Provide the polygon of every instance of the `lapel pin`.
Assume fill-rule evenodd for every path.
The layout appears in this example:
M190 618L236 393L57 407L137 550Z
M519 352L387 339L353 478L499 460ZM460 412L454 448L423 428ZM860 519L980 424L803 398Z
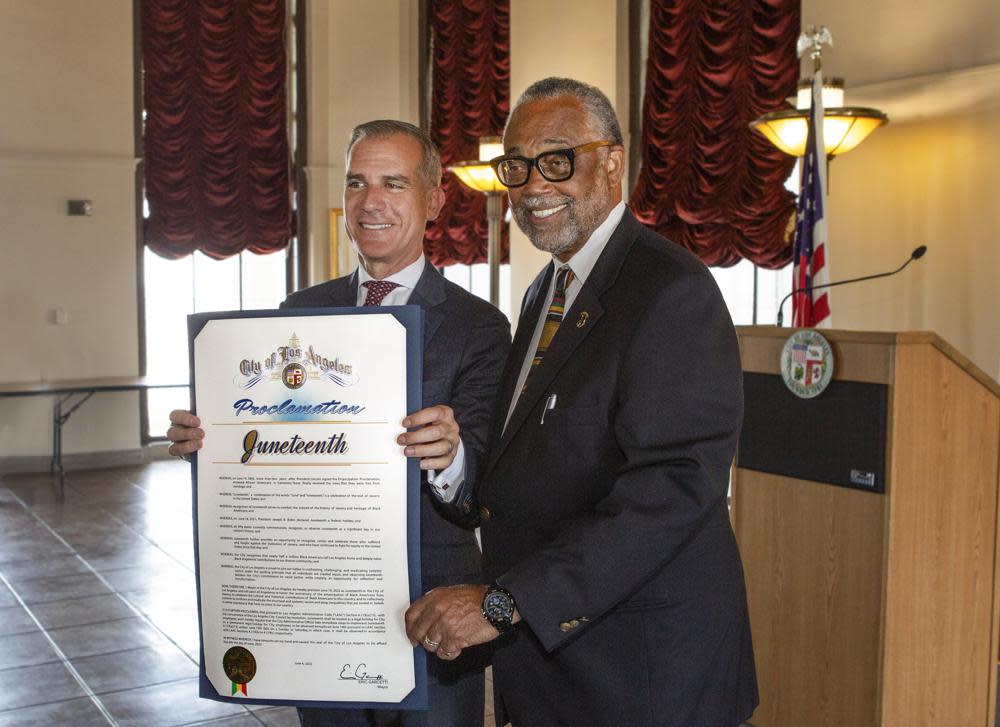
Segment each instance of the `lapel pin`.
M576 323L576 328L583 328L586 324L589 318L589 313L586 311L582 311Z

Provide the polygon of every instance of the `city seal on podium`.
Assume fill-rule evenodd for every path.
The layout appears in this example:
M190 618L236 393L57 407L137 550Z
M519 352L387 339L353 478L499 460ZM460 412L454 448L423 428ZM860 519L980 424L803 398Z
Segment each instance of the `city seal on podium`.
M828 341L820 334L812 329L803 329L792 334L785 343L781 354L780 367L782 377L787 387L797 396L808 399L816 397L824 391L831 381L834 370L834 358L832 349Z
M232 683L232 694L239 692L247 696L247 685L255 676L257 667L255 658L249 650L241 646L234 646L227 650L223 657L223 670Z

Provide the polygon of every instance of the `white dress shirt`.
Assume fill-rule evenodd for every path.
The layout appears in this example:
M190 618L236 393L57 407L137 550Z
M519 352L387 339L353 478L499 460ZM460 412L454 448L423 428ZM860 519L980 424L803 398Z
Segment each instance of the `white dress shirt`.
M465 470L464 446L460 437L454 461L443 471L428 470L428 481L433 491L442 502L450 502L464 481ZM426 260L422 255L413 263L382 280L395 283L399 286L388 292L381 302L380 306L397 306L406 305L415 287L424 271ZM360 265L358 271L358 285L356 303L359 307L363 306L368 290L363 285L365 281L376 280Z
M601 254L625 213L625 202L619 202L611 211L606 219L595 229L582 248L573 255L568 262L562 262L553 256L552 263L556 271L564 265L569 265L574 275L566 290L566 297L564 311L568 313ZM531 368L532 361L535 355L549 307L553 297L556 277L554 273L551 277L547 293L520 371L512 400L504 423L504 430L514 410Z

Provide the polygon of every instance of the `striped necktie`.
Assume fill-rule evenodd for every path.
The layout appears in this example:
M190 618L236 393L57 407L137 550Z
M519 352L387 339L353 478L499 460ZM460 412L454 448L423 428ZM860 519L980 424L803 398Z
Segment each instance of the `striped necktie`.
M365 299L363 303L363 307L380 306L386 295L394 289L401 286L397 283L386 281L369 280L362 284L367 290Z
M531 371L535 370L540 364L555 335L563 318L565 310L566 290L574 278L573 272L567 264L557 270L555 280L555 287L552 300L548 309L538 345L532 362Z

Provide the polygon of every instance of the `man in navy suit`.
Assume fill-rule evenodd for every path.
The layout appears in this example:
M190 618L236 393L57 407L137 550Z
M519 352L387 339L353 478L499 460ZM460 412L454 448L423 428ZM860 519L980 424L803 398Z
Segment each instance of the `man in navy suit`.
M467 647L497 639L492 668L499 726L509 719L515 727L554 727L577 724L593 727L735 727L752 715L758 699L742 568L727 509L728 475L742 418L741 370L737 343L728 311L709 271L694 256L639 224L622 203L623 139L612 106L600 90L570 79L549 78L527 88L512 112L504 135L505 154L492 162L508 191L514 216L534 245L554 256L526 292L511 355L505 368L485 466L478 481L486 586L469 584L430 591L407 611L408 635L443 660L454 659Z
M381 120L359 125L353 132L347 150L344 208L348 233L358 253L361 266L352 274L291 294L281 307L346 307L368 305L420 305L425 312L423 408L401 422L410 431L401 433L397 441L408 456L419 457L421 469L429 472L421 500L421 557L423 589L481 580L480 556L473 532L467 528L465 497L482 459L490 414L510 342L509 323L497 309L446 280L424 257L422 243L426 221L436 218L444 201L439 153L425 133L405 122ZM428 666L429 712L301 709L299 717L304 727L465 727L482 724L484 709L483 654L471 653L450 661L432 659ZM204 435L197 417L185 411L171 412L170 453L180 455L199 449Z

